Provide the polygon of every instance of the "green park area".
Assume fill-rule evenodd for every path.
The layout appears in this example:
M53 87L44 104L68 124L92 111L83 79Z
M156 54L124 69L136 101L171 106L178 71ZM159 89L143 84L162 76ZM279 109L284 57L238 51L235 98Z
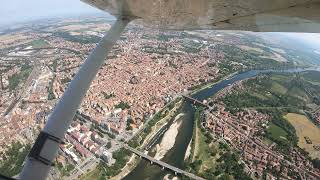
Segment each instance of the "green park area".
M36 39L38 40L34 40L30 42L30 45L34 48L41 48L45 47L49 45L45 40L41 39Z
M8 79L9 81L9 86L8 86L10 91L14 91L17 87L27 79L32 70L32 66L25 64L23 66L22 64L20 71L16 73L11 76L10 75Z
M83 175L80 179L83 180L104 179L108 179L120 173L122 169L126 164L130 157L131 153L127 150L123 148L122 148L117 151L113 153L113 157L116 161L116 163L111 166L107 166L104 162L100 161L100 162L96 168L88 173Z
M68 41L80 43L86 44L97 43L99 42L101 38L99 36L91 35L72 35L68 32L62 31L58 31L53 34L53 35L57 37L60 37Z
M195 170L200 173L204 172L205 170L214 168L215 166L215 161L217 153L218 153L217 144L212 141L213 140L210 134L207 134L209 133L205 131L205 129L200 126L200 113L201 113L203 109L199 107L196 111L195 116L195 125L193 135L193 141L192 146L193 144L191 160L192 161L191 165L194 166Z
M285 130L275 124L271 122L269 125L268 130L267 128L267 133L269 133L271 137L271 139L276 139L280 141L287 141L287 138L286 138L288 134Z
M31 146L30 144L24 145L18 142L15 142L9 147L5 153L5 157L0 163L0 174L5 175L3 176L11 177L16 175L20 173L22 169L23 166L22 165L25 159L25 158L29 152L30 148L31 150Z

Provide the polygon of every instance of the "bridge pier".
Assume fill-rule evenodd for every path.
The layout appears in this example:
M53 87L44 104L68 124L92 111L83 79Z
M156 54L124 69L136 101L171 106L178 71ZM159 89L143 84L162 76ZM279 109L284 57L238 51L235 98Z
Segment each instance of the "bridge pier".
M175 176L177 176L177 172L176 171L174 172Z
M166 167L162 166L162 170L166 169L164 168Z
M150 161L151 165L153 164L153 161Z

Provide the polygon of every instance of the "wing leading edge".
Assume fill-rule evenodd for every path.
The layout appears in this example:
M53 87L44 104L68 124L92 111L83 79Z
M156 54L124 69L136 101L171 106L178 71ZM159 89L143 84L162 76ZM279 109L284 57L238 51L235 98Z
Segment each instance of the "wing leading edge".
M320 32L320 0L230 0L175 0L173 1L163 0L80 0L97 8L110 13L116 16L130 16L142 19L142 23L148 26L169 29L208 29L231 30L262 31L260 32Z

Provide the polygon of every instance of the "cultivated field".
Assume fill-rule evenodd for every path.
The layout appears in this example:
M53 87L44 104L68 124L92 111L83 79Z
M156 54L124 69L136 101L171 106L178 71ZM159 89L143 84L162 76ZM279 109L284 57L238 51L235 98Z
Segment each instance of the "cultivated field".
M298 146L305 149L306 151L310 153L310 157L313 158L320 158L320 151L316 151L313 146L316 145L320 146L320 128L319 128L312 123L306 116L298 114L293 113L289 113L284 117L295 127L297 135L299 138ZM309 137L312 142L312 144L308 144L305 139L305 137Z
M257 47L253 47L244 45L240 45L239 47L244 50L249 51L250 51L250 50L254 52L262 53L265 51Z

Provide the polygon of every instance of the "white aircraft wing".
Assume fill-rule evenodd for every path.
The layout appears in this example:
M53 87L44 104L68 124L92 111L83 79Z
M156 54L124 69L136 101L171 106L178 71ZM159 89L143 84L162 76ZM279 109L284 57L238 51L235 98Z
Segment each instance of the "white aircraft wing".
M240 30L270 32L320 32L320 0L82 0L82 1L118 17L121 16L130 16L142 19L144 24L166 29L211 29L234 30Z

